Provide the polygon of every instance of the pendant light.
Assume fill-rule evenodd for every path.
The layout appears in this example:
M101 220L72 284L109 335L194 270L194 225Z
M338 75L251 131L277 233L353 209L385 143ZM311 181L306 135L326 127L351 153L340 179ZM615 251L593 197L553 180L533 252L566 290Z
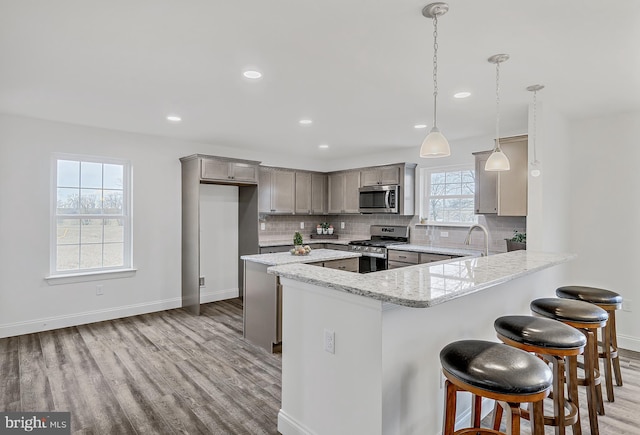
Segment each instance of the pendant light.
M434 104L433 126L429 133L422 143L420 151L420 157L425 158L431 158L446 157L450 155L450 148L447 140L437 127L437 96L438 92L437 81L437 53L438 47L437 40L438 32L437 27L438 17L443 15L448 11L449 7L447 3L441 2L432 3L424 7L422 11L423 16L433 19L434 30L433 34L434 38L433 72L434 92L433 90Z
M532 140L533 144L533 162L531 162L531 168L530 173L532 177L537 177L541 175L540 163L537 159L536 139L537 125L537 91L544 89L544 85L537 84L526 87L527 91L533 92L533 136Z
M502 151L500 145L499 123L500 119L500 97L499 78L500 64L508 60L510 55L504 54L497 54L490 57L488 61L496 65L496 112L497 110L496 119L496 137L494 149L492 153L485 164L485 171L506 171L510 170L510 164L508 158Z

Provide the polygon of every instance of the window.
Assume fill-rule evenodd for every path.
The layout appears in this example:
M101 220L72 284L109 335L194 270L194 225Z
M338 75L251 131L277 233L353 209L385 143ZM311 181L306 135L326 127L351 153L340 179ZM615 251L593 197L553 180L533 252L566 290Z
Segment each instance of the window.
M56 155L53 163L51 275L74 274L127 269L131 269L131 226L130 203L130 163L126 161L82 156Z
M423 190L422 217L427 219L427 223L450 224L472 224L477 222L477 218L474 212L475 170L469 167L451 167L447 168L435 168L423 169Z

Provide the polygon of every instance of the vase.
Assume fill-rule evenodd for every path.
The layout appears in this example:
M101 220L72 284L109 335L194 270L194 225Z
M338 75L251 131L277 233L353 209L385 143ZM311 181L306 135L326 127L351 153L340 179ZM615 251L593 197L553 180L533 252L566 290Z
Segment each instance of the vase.
M328 229L324 228L322 230L322 234L326 234L325 235L328 233Z
M510 240L506 240L507 248L507 252L509 252L517 250L526 250L526 243L519 242L515 242Z
M333 228L329 228L328 230L328 234L331 235L333 234L334 230Z
M317 228L317 233L318 235L322 234L322 228Z

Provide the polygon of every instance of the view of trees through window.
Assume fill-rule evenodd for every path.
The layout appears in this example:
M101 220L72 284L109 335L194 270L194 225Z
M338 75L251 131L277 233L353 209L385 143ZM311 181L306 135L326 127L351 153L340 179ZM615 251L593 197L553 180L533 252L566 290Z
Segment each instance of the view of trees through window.
M55 272L64 272L116 268L125 266L127 245L126 229L128 225L125 201L125 165L90 161L57 159L56 168L56 199L55 222L56 231L55 254Z
M440 171L436 170L429 173L427 180L427 205L428 209L426 212L427 220L431 222L456 223L474 223L477 221L474 211L475 175L475 171L471 169L466 169L462 170L444 170Z

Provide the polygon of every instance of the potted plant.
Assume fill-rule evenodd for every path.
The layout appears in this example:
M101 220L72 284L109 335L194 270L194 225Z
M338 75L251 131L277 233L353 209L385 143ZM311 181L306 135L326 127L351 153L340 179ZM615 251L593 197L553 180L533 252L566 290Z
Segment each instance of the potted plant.
M299 232L295 232L293 239L294 248L295 247L302 246L303 244L303 238L301 233Z
M320 224L322 229L322 234L328 234L328 232L329 224L326 222L324 222Z
M507 252L518 250L526 250L526 233L520 233L516 230L514 230L514 235L510 239L506 239L507 248Z
M328 234L331 235L333 234L334 230L333 226L331 225L329 225L328 230Z
M318 224L316 228L317 233L318 235L322 234L322 228L321 224Z

